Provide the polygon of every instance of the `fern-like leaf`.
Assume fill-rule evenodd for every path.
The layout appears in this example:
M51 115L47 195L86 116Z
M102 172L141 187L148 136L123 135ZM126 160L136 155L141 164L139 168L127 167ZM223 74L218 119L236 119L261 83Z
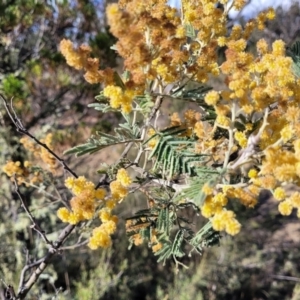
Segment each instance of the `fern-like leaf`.
M175 127L177 128L171 128L167 131L155 135L160 137L155 147L148 158L150 159L155 156L156 158L156 162L153 168L154 173L159 167L162 169L162 173L163 177L171 178L175 175L185 174L189 174L191 176L196 176L195 170L196 166L204 164L206 162L208 155L199 154L194 152L196 141L183 137L177 136L183 132L181 128Z

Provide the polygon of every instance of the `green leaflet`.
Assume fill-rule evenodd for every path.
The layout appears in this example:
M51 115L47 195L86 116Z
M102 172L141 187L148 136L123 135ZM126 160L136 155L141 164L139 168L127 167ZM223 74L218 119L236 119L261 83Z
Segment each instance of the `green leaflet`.
M184 133L186 130L179 127L172 127L153 136L152 138L159 136L159 139L155 147L148 158L156 157L156 162L153 168L154 172L161 168L162 177L171 178L175 175L186 174L190 176L196 176L196 167L205 164L209 156L205 154L194 153L196 152L194 150L196 145L196 141L192 139L187 138L178 136L178 134Z
M149 246L153 246L152 240L153 234L156 235L158 242L162 244L162 247L153 255L158 256L158 261L165 263L167 259L172 258L177 262L177 259L185 255L187 246L191 249L190 252L195 251L200 254L202 253L204 247L209 247L218 243L220 238L220 234L212 229L211 223L209 222L197 232L194 231L193 226L193 221L188 218L183 217L182 212L191 208L195 210L198 217L200 211L197 205L192 202L186 202L177 204L171 199L167 200L156 198L154 204L151 208L139 210L134 216L126 219L126 231L132 246L135 234L140 234L141 238L149 242Z
M119 127L115 128L115 135L109 134L99 131L93 136L89 139L87 143L76 146L64 152L64 154L76 154L76 156L81 156L85 154L91 154L101 150L109 146L116 145L120 143L126 143L139 138L140 128L136 124L132 125L129 118L127 118L125 123L119 125Z

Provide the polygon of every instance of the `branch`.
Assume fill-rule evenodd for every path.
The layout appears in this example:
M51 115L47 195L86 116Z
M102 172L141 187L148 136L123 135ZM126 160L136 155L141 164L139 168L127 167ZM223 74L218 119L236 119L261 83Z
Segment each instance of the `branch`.
M30 265L27 265L23 270L27 268L24 272L24 273L30 268L31 268L36 265L39 264L37 268L31 275L27 282L23 285L19 287L18 293L15 299L17 300L20 299L25 299L26 296L32 287L46 268L50 262L53 256L57 253L59 249L64 243L68 236L69 236L76 226L71 224L67 226L66 226L61 233L58 238L53 244L53 247L49 249L47 254L45 257L38 261Z
M15 191L19 198L21 202L21 205L30 219L33 224L29 227L31 228L40 234L45 243L51 247L53 247L53 246L52 242L49 241L45 234L45 231L41 229L41 228L37 223L37 222L31 213L27 205L22 197L17 183L15 178L14 176Z
M278 275L272 275L270 276L276 279L283 280L298 282L300 282L300 278L290 276Z
M14 180L17 195L20 199L23 208L33 224L31 227L40 234L44 241L50 246L46 255L42 258L35 262L26 265L22 270L19 285L18 292L16 296L12 287L8 286L7 290L10 297L9 299L24 299L32 287L37 281L39 277L43 272L46 268L50 262L53 256L57 254L60 248L76 226L71 224L65 227L55 242L50 242L47 238L44 232L37 223L35 219L28 208L22 197L18 186L16 180ZM8 115L12 122L15 126L17 131L31 138L39 145L45 149L60 162L64 169L68 171L72 175L76 178L78 178L77 174L70 169L63 159L62 159L55 153L44 143L40 141L27 130L22 123L22 122L18 117L11 102L9 106L4 96L1 93L0 96L4 103L5 109ZM25 275L28 270L37 266L35 270L28 279L26 283L24 283L25 279Z
M30 269L40 264L43 260L43 258L40 259L30 264L26 264L23 268L21 272L20 278L19 281L19 286L18 290L20 290L23 285L24 285L26 272Z
M78 178L77 174L69 167L68 166L62 158L61 158L54 152L44 143L40 141L25 128L21 121L17 116L15 111L13 108L12 103L10 104L10 108L5 98L1 93L0 96L2 99L4 103L5 109L7 112L11 120L15 126L17 131L31 138L32 139L39 145L48 151L51 155L55 157L58 162L63 166L64 170L66 170L76 178Z
M88 239L80 243L78 243L74 245L64 247L60 248L61 251L68 250L73 250L73 249L81 247L88 244L89 240Z
M255 135L251 134L248 139L247 147L246 148L242 150L242 152L240 156L235 162L230 165L231 164L227 164L230 169L235 169L242 165L252 157L257 151L256 149L260 141L260 138L263 132L268 124L267 120L269 112L269 108L266 108L264 115L263 122L257 134Z
M148 118L147 119L144 126L142 127L141 132L141 137L139 141L143 141L146 135L147 129L149 127L151 120L152 120L159 109L161 105L163 100L163 96L157 96L154 106L151 111ZM126 158L131 148L134 144L135 141L129 141L127 145L122 153L118 162L122 161L123 158Z

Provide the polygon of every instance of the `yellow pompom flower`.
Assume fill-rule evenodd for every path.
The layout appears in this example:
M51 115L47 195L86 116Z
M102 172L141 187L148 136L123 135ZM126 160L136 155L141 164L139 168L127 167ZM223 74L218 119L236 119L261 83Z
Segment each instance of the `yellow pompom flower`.
M100 200L104 199L106 194L106 190L102 188L100 188L96 190L95 193L95 198L100 199Z
M292 194L289 198L289 200L291 204L294 208L300 208L300 193L298 192L296 192Z
M212 194L214 189L212 188L214 187L210 187L207 183L205 183L202 188L202 192L206 195L210 195Z
M210 105L216 105L220 98L219 93L215 91L211 91L207 93L204 99L207 104Z
M111 210L116 206L117 202L118 199L109 199L105 202L106 208L109 208L107 209Z
M106 248L110 247L112 243L110 235L105 231L103 231L101 227L102 226L98 227L93 230L93 234L89 241L88 246L93 250L94 250L100 247L102 248Z
M116 223L114 221L110 220L106 222L101 225L102 230L107 232L109 235L113 234L116 230Z
M79 213L70 213L68 219L68 223L73 224L71 225L76 225L78 223L83 220L82 215L81 217Z
M31 167L32 166L32 162L26 160L25 162L24 160L24 167L27 168Z
M280 132L280 134L282 138L285 143L289 141L292 138L293 134L293 129L291 125L288 125L284 127Z
M68 65L78 70L82 69L84 67L83 62L81 57L73 48L73 43L69 40L63 39L60 43L60 50L62 54L66 59Z
M119 106L119 104L118 99L121 98L123 93L121 87L112 85L107 85L103 90L103 95L106 97L111 99L111 106L114 108L118 108Z
M72 188L75 182L75 178L73 177L68 177L65 181L65 185L68 189L72 190Z
M250 169L248 173L248 177L251 178L257 178L258 174L257 170L255 169Z
M234 9L239 10L241 10L246 4L247 3L246 0L235 0L234 2L233 0L233 5Z
M205 132L204 125L202 121L199 121L195 123L194 127L194 131L198 138L203 138L205 134Z
M112 3L114 4L109 4L106 9L106 13L108 17L113 18L114 18L119 15L119 8L117 4L118 3Z
M175 36L177 37L175 38L181 38L179 39L184 38L186 37L186 31L184 26L178 26L176 30Z
M293 208L290 202L291 201L284 200L286 201L281 202L278 207L279 212L283 215L287 216L291 214Z
M230 127L231 122L229 118L222 115L218 115L216 119L216 122L221 126L226 128Z
M103 223L109 221L111 218L111 211L109 209L105 208L101 209L99 213L99 217Z
M266 14L266 17L270 20L271 20L275 19L276 15L276 13L274 9L273 8L269 8Z
M116 179L125 187L128 187L132 182L132 181L127 172L124 168L120 169L119 168Z
M212 219L212 221L211 219L213 229L217 231L221 231L225 230L226 226L226 221L227 221L224 217L223 211L219 211L221 212L216 213Z
M218 46L223 47L225 46L227 41L226 37L222 36L217 39Z
M110 188L112 195L113 198L119 200L125 198L127 196L128 192L127 188L122 185L119 181L114 181L110 183Z
M285 53L285 43L281 40L277 40L273 42L272 46L273 54L276 56L283 56Z
M268 51L268 45L266 41L267 40L261 39L257 42L256 46L258 53L262 55L267 53Z
M273 194L274 198L275 199L279 201L281 201L285 199L286 198L286 194L284 189L281 187L279 187L275 189Z
M88 245L88 246L91 250L95 250L98 249L99 245L98 247L98 243L96 239L94 238L90 238Z
M132 90L127 90L123 92L123 91L119 86L109 85L103 89L103 92L104 96L110 99L110 106L113 108L117 109L121 107L122 111L125 113L130 113L132 109L132 102L135 95L134 91Z
M162 243L158 242L160 243L156 243L158 244L152 246L152 250L154 253L160 250L162 247L163 246Z
M216 202L214 202L214 200L212 196L208 196L205 200L205 201L201 208L201 213L204 217L209 218L213 216L215 214L221 211L222 211L222 206L220 203Z
M235 132L234 136L235 138L238 142L241 147L244 148L247 146L248 141L246 136L244 132L236 131L238 132Z
M235 235L239 233L241 228L241 224L235 219L234 218L230 219L226 224L226 226L225 230L228 234L233 235Z
M237 234L240 230L241 226L239 222L235 219L235 215L233 211L227 210L223 210L221 211L216 213L211 222L214 230L221 231L225 230L228 234L233 235Z
M204 204L201 208L201 214L206 218L210 218L215 212L215 208L212 204L208 203L204 203Z
M215 195L212 200L215 204L219 204L219 205L223 206L227 205L228 201L227 197L222 193L219 193Z
M67 208L63 207L61 208L59 208L57 212L57 214L58 218L62 220L64 222L68 222L69 220L70 215L70 211Z
M92 182L88 181L84 176L79 176L81 177L75 178L70 177L65 180L65 186L69 189L76 195L78 195L84 191L93 191L94 193L95 186Z

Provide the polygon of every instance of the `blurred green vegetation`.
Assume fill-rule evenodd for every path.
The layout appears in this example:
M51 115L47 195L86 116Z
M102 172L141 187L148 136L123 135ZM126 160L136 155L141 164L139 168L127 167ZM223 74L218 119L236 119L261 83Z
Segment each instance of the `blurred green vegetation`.
M247 210L240 206L235 207L243 227L241 233L233 238L226 236L222 237L220 247L208 249L202 256L185 257L181 260L189 265L189 269L182 269L177 273L171 261L164 266L158 263L147 244L129 249L123 221L119 223L112 249L92 251L85 246L65 250L56 257L30 293L28 299L87 299L176 300L221 300L300 299L300 228L297 216L283 217L278 213L276 204L267 194L263 194L256 210ZM0 90L8 98L14 97L14 103L17 111L27 128L41 135L50 129L56 132L57 143L69 146L76 144L87 135L78 129L85 126L89 130L112 129L115 120L104 118L87 109L86 104L92 102L100 87L87 85L80 74L67 67L57 48L59 41L65 37L78 44L88 42L93 49L95 57L100 55L102 66L116 66L116 55L109 47L115 42L102 19L96 1L55 1L46 5L43 1L5 0L0 3ZM47 250L42 240L30 226L30 222L23 210L10 180L2 174L0 180L0 278L10 285L17 286L22 268L26 263L42 256ZM38 188L22 186L21 191L32 212L49 238L54 240L63 225L57 219L55 213L60 204L68 196L63 186L63 174L56 178L50 177ZM27 154L18 142L19 138L1 106L0 111L0 166L10 159L25 161ZM117 212L121 219L129 216L145 205L143 198L131 198L123 202ZM101 156L82 158L78 161L66 159L79 173L90 165L100 164ZM289 18L282 10L275 27L283 29L280 20L293 21L300 17L300 13L293 10ZM81 227L69 238L66 246L76 243L79 235L86 237L85 227ZM270 24L265 34L272 40L274 31L277 39L279 34ZM183 103L176 103L171 109L185 108ZM96 174L89 174L93 180L97 181ZM261 35L253 37L253 44ZM1 297L4 289L3 284L0 289ZM201 216L194 222L202 222Z

